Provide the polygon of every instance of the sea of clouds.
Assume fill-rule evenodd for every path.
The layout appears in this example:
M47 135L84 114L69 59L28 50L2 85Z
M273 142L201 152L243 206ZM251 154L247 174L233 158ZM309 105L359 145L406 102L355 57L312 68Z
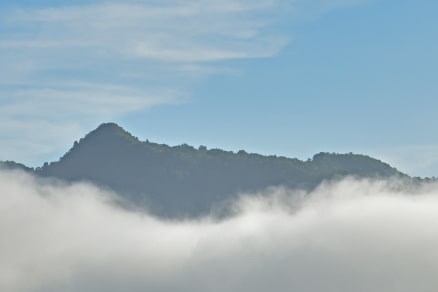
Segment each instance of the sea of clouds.
M116 195L89 184L65 184L55 181L39 179L22 172L0 170L0 291L13 292L43 292L59 291L80 292L95 291L162 292L166 291L209 292L224 291L253 292L262 291L341 292L371 291L376 292L428 291L435 292L438 286L438 184L424 183L413 186L397 180L376 181L347 178L341 181L323 184L310 193L274 188L255 194L244 195L233 205L234 215L218 220L213 215L194 220L166 220L121 208L115 203Z

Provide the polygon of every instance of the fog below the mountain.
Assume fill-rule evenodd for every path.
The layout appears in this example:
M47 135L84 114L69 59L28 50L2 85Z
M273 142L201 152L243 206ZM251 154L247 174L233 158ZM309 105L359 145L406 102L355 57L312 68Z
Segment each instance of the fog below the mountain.
M16 292L57 291L83 292L92 291L137 291L160 292L176 291L199 292L234 291L238 292L279 291L317 292L362 291L384 292L395 291L436 291L438 263L438 185L430 183L413 186L394 180L378 181L347 179L333 183L325 183L310 193L274 188L255 194L242 194L241 199L232 205L232 216L218 220L211 216L196 220L169 221L119 208L114 202L115 195L88 184L67 185L54 181L38 179L22 172L0 171L0 291Z

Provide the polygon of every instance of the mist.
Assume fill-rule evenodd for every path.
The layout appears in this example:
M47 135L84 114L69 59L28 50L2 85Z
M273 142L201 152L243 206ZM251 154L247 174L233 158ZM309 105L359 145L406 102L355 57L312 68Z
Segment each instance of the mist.
M87 183L65 184L58 181L42 180L22 172L0 171L0 290L16 292L63 291L79 292L94 291L182 291L193 292L240 291L298 291L302 292L333 291L436 291L438 280L435 274L438 269L438 185L431 183L413 186L401 181L358 180L350 178L335 182L322 184L310 193L295 191L279 187L252 194L242 194L241 199L232 204L232 216L218 220L214 215L195 220L170 221L120 208L117 203L117 195Z

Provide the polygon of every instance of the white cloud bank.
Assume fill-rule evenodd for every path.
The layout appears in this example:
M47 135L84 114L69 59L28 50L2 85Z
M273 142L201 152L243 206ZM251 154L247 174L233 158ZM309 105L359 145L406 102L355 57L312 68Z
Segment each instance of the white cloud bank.
M161 291L240 291L304 291L308 292L331 291L372 291L377 292L436 291L438 262L438 224L438 186L431 184L406 189L395 182L378 182L347 180L330 185L323 185L309 195L308 199L298 201L289 190L275 189L261 197L243 199L236 205L240 211L232 218L218 222L208 218L196 221L170 222L159 220L147 215L122 210L112 205L110 195L90 185L80 184L68 186L53 182L41 181L22 173L12 172L0 172L0 290L13 292L58 291Z

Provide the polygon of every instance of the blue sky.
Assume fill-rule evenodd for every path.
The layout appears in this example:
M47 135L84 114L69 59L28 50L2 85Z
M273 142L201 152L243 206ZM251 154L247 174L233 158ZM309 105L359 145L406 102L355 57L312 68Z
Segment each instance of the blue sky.
M433 1L357 0L250 0L73 1L0 1L0 160L14 160L34 166L57 159L78 139L102 122L115 121L139 138L174 145L187 143L191 145L281 155L306 159L321 151L363 153L379 158L414 176L438 176L438 137L434 131L437 124L438 37L437 4Z

